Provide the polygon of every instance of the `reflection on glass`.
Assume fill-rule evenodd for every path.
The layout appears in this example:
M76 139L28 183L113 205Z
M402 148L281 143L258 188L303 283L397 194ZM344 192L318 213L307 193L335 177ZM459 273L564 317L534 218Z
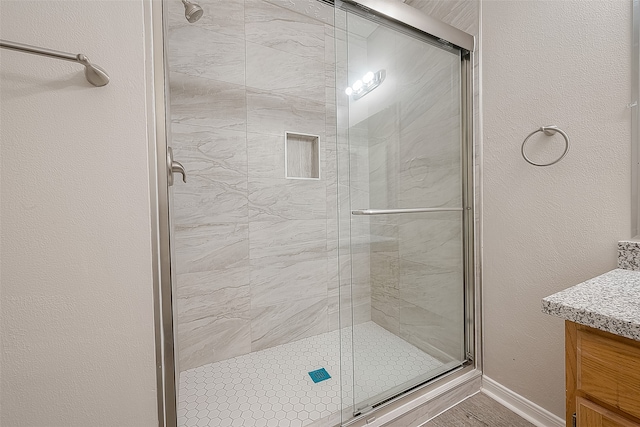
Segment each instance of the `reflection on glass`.
M345 11L337 11L336 22L338 137L338 169L341 276L341 312L343 395L344 419L461 365L464 360L464 293L462 186L461 141L461 64L459 52L443 49L416 37ZM449 212L404 213L377 215L350 215L353 209L379 209L432 208L456 208ZM373 70L385 70L384 82L357 100L354 95L375 78Z

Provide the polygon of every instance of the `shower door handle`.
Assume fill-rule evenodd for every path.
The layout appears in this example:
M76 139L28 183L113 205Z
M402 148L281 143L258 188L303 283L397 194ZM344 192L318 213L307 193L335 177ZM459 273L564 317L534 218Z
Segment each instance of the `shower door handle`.
M181 173L182 175L183 182L186 183L186 172L184 166L180 163L176 161L173 161L171 166L171 170L172 174L175 173Z
M168 181L168 185L172 186L174 182L173 175L175 173L181 173L182 175L183 182L186 183L186 171L184 167L181 163L174 160L173 157L173 152L171 147L168 147L167 152L167 159Z

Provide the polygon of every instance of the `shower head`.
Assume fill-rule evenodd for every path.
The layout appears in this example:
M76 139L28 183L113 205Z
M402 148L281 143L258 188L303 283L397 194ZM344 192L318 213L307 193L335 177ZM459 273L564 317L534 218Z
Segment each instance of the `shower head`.
M193 23L199 20L203 14L203 10L198 4L192 3L187 0L182 0L183 4L185 8L185 17L189 23Z

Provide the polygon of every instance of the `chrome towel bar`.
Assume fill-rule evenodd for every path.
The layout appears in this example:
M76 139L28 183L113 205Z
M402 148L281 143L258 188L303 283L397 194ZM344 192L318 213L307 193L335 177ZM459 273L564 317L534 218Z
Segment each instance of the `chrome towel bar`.
M12 42L5 40L0 40L0 48L3 48L33 54L80 63L85 67L85 76L88 82L97 87L108 85L110 79L105 70L98 66L91 63L87 57L83 54L74 54L47 49L20 43Z
M404 209L372 209L352 210L351 213L353 215L380 215L395 214L414 213L437 212L446 212L463 211L463 208L408 208Z

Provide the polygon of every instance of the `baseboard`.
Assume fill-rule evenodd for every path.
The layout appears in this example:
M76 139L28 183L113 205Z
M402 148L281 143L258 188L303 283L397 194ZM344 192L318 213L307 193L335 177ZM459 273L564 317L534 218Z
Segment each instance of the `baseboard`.
M483 376L482 387L481 391L485 394L538 427L565 427L565 420L555 415L500 384L487 376Z

